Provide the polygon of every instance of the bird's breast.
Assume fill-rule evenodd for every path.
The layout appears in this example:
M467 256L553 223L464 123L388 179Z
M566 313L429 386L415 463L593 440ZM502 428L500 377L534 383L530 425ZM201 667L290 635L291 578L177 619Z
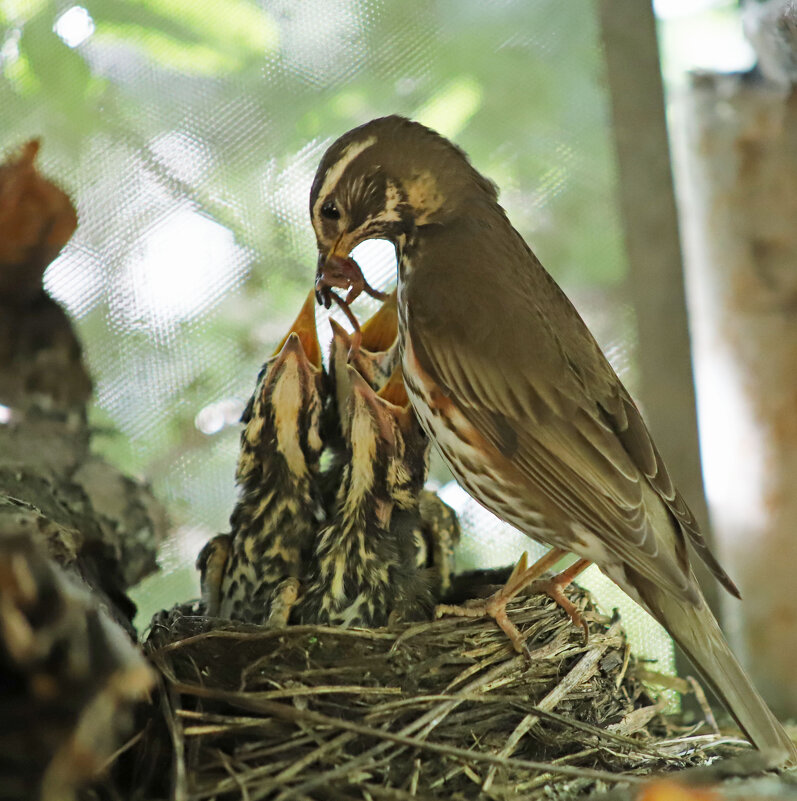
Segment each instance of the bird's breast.
M413 346L410 332L405 329L403 336L403 373L408 396L423 429L435 445L460 485L479 502L500 517L535 539L555 544L555 533L547 524L544 515L536 509L528 496L520 497L518 483L512 480L511 470L507 470L508 461L467 419L455 401L443 392L419 361Z

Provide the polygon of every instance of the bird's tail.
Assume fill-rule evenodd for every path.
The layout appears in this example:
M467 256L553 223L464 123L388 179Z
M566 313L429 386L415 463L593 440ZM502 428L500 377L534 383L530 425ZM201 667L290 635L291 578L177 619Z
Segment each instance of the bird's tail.
M717 622L703 598L701 607L676 598L647 583L644 594L649 609L684 651L704 681L724 704L748 738L767 758L772 767L797 766L797 748L758 692L730 649Z

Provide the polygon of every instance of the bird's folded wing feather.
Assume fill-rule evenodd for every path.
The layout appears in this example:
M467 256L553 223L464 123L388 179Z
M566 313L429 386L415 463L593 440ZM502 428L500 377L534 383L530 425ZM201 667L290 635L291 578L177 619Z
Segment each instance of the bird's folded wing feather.
M687 505L674 486L636 406L570 302L503 215L491 216L489 224L477 216L462 219L455 230L434 229L425 235L423 255L417 255L417 267L406 287L409 333L422 366L445 389L472 426L507 457L530 492L542 493L562 511L564 519L584 526L617 557L663 589L680 597L694 597L684 541L684 533L718 579L735 595L739 592L709 550ZM446 304L441 314L440 299Z
M681 532L676 524L654 527L650 498L658 495L686 530L695 526L689 511L675 492L635 407L587 331L589 349L574 355L594 373L585 380L563 343L535 306L511 319L489 320L484 310L488 305L474 304L467 314L468 334L436 325L409 325L413 347L422 366L445 391L471 425L509 459L520 483L526 485L530 496L541 493L562 512L564 520L583 526L620 560L667 591L683 598L692 595ZM515 326L522 326L508 344L506 334ZM531 343L535 352L518 351L523 343ZM642 487L648 481L655 494ZM415 306L423 314L423 303Z

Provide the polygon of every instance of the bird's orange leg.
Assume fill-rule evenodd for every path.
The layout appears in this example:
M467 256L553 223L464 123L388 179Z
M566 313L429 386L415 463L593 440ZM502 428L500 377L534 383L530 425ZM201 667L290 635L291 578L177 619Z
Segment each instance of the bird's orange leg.
M563 571L548 579L535 579L532 589L536 591L545 593L568 614L573 624L582 628L585 636L585 641L588 641L589 633L587 624L580 611L564 594L564 589L581 573L592 563L588 560L581 558Z
M503 587L486 600L474 602L468 605L438 605L435 610L435 617L441 617L446 614L469 617L491 616L506 634L519 654L524 652L523 635L509 619L505 607L515 596L559 561L567 552L557 548L553 548L528 568L527 563L527 554L524 552L515 568Z

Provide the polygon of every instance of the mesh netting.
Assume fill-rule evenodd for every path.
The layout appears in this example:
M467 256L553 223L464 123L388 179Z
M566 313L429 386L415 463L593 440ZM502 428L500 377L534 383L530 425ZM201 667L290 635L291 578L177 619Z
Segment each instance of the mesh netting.
M125 469L147 477L172 509L176 529L160 555L163 571L136 590L141 618L198 592L192 560L207 537L225 528L235 495L233 480L240 412L260 366L290 323L309 287L314 270L314 243L307 212L308 191L319 158L330 141L353 125L386 113L404 113L436 128L466 148L478 168L496 181L511 218L577 304L621 375L634 388L634 316L624 292L625 267L614 190L615 176L597 25L592 0L411 1L365 0L136 0L95 0L82 6L42 0L11 0L0 4L0 144L6 149L36 134L44 137L42 169L69 190L80 212L79 231L46 275L46 287L76 318L96 385L93 422L105 431L100 447ZM488 515L453 486L443 493L462 514L466 537L458 562L464 566L511 563L530 543ZM670 665L670 641L592 569L584 579L608 608L621 604L632 637L641 651ZM367 243L357 255L371 283L382 289L395 280L393 256L384 243ZM438 466L434 478L444 484L449 479ZM367 313L367 300L354 311Z

